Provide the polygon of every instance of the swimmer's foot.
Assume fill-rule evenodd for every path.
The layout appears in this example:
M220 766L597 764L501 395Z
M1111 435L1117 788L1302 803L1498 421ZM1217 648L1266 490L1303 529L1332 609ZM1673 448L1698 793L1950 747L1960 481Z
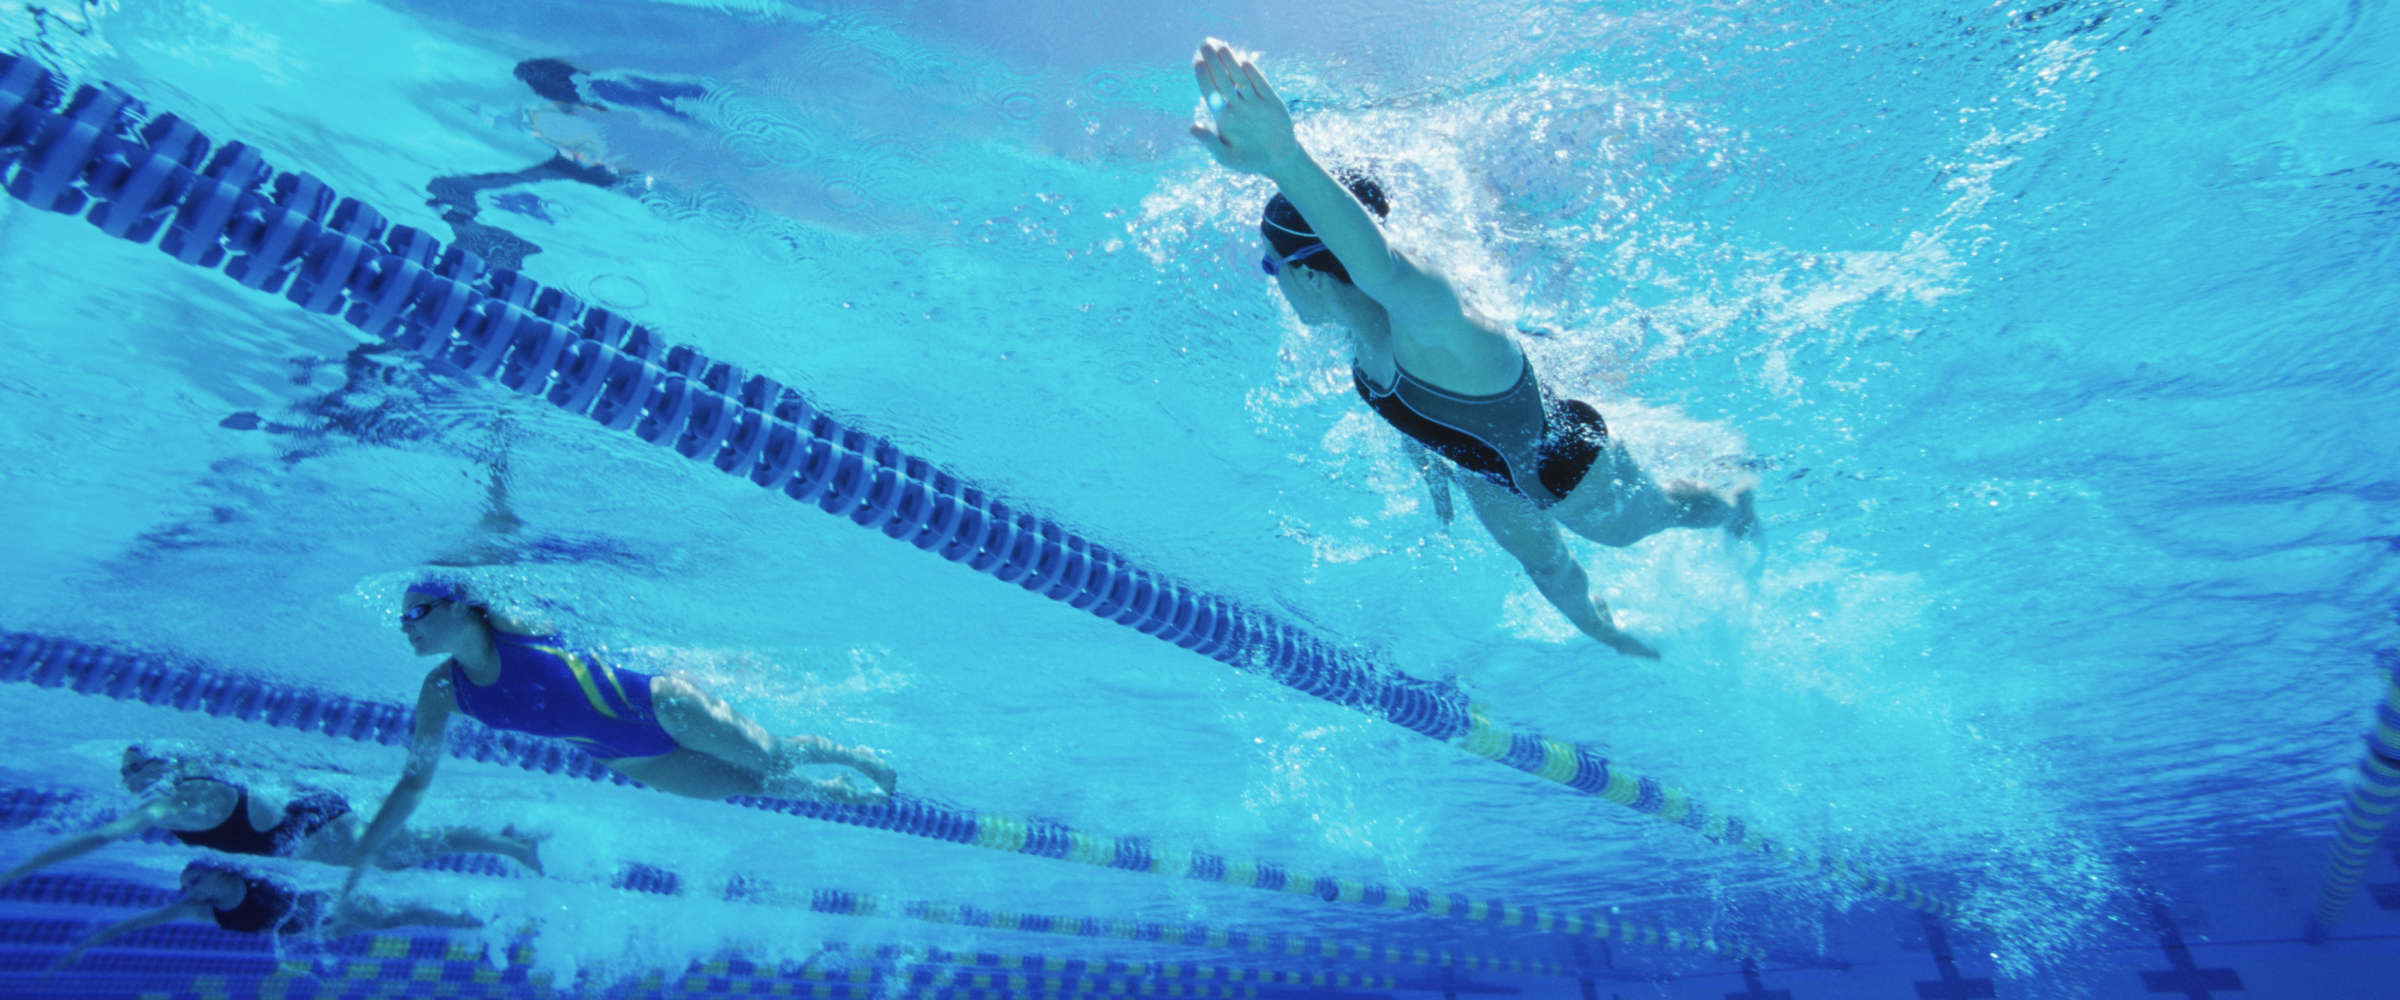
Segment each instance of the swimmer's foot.
M1657 650L1626 634L1620 632L1612 635L1596 636L1599 640L1623 655L1658 660L1663 658Z
M887 795L896 793L897 773L872 749L862 745L848 748L852 758L848 764L862 773L878 788Z
M1616 650L1620 654L1657 660L1662 658L1658 651L1614 626L1611 614L1604 609L1597 609L1597 619L1589 624L1578 624L1586 634Z
M765 780L763 790L770 797L807 801L821 801L834 803L875 806L889 804L891 795L878 787L861 788L846 775L831 779L813 779L793 773Z
M886 794L896 793L897 773L876 752L866 746L842 747L822 737L810 735L786 737L782 743L781 756L787 767L796 764L835 764L851 767L867 777Z
M547 835L532 835L518 832L512 824L501 831L501 839L515 847L505 855L518 861L538 876L546 874L539 856L540 845Z
M1750 540L1756 538L1758 531L1758 521L1755 509L1755 489L1744 489L1735 497L1733 514L1725 526L1729 534L1736 539Z

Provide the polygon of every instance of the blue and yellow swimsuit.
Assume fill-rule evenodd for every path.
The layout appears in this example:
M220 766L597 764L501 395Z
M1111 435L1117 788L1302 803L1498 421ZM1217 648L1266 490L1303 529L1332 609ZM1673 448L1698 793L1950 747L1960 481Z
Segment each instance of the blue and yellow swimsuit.
M651 675L610 667L589 654L570 650L556 637L527 636L494 631L494 645L502 666L498 680L487 687L474 684L453 659L451 666L454 699L460 712L494 728L564 739L601 760L660 756L680 746L658 723L652 706Z

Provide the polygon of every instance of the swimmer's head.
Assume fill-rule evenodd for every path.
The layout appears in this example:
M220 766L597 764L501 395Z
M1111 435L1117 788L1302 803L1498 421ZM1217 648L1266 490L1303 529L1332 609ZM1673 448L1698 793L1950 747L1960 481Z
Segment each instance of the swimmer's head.
M464 583L449 580L427 579L408 585L403 597L400 626L417 655L457 655L460 651L488 643L491 625L486 604L474 596Z
M1332 253L1322 249L1323 244L1311 226L1285 196L1277 194L1266 204L1259 227L1269 249L1270 257L1278 266L1272 273L1283 268L1301 268L1326 273L1346 285L1353 283L1349 273ZM1388 217L1390 209L1387 197L1381 185L1371 177L1355 172L1344 172L1339 177L1356 199L1379 219Z

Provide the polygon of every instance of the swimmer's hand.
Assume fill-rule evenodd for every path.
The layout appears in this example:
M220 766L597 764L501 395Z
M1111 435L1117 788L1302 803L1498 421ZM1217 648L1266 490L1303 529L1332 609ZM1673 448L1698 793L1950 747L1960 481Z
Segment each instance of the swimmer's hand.
M1451 491L1452 478L1449 465L1435 461L1430 451L1413 439L1403 437L1403 450L1414 462L1429 491L1436 517L1445 533L1451 529L1455 512Z
M1628 635L1620 633L1601 639L1622 655L1646 658L1654 660L1661 660L1662 656L1657 650Z
M1621 655L1661 660L1661 654L1655 649L1622 631L1606 620L1604 611L1600 630L1586 630L1592 637L1614 649Z
M1237 55L1226 42L1210 37L1201 46L1193 65L1201 97L1213 114L1215 129L1195 123L1189 131L1224 167L1244 173L1268 174L1302 154L1287 107L1252 61Z
M351 870L342 887L333 899L333 906L338 911L349 906L353 892L365 875L369 866L368 862L362 860L352 866Z

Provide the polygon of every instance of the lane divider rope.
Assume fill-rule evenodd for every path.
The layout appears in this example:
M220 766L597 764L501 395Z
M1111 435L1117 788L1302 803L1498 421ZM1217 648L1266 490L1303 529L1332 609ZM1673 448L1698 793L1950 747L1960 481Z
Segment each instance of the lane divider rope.
M90 989L99 982L131 976L181 976L232 975L265 997L307 980L342 984L346 991L377 983L373 996L409 995L391 990L398 984L482 984L530 991L533 996L609 995L608 984L588 975L570 991L559 991L548 972L529 969L536 952L528 943L512 946L510 969L496 969L483 957L482 944L429 936L378 935L320 968L313 963L278 959L260 937L195 926L146 929L107 944L57 978L92 995L137 995ZM764 966L737 957L695 961L680 973L653 971L629 978L634 993L800 995L786 991L809 985L855 985L882 991L882 995L997 995L1059 997L1152 997L1206 1000L1258 1000L1263 987L1249 984L1177 981L1101 973L1033 974L946 967L946 963ZM20 954L0 967L18 965L26 951L41 959L55 958L93 926L72 920L0 920L0 948Z
M823 413L777 381L665 341L656 332L402 225L304 173L276 172L253 147L232 141L216 148L187 121L162 113L135 127L139 104L114 85L75 88L29 59L0 52L0 164L9 194L43 211L83 214L109 236L157 246L184 263L219 269L241 285L344 320L364 333L679 453L998 579L1317 697L1837 882L1947 919L1960 919L1957 904L1842 857L1785 844L1736 817L1712 813L1679 790L1625 772L1591 748L1505 728L1454 684L1410 677L1367 650L1337 645L1276 617L1140 567L1046 518L1024 513L917 456Z
M1282 864L1157 845L1148 838L1087 833L1052 821L973 811L910 795L879 807L741 796L726 800L733 804L788 815L1112 869L1244 887L1389 910L1742 958L1761 957L1754 946L1718 934L1624 919L1596 911L1566 912L1410 887L1397 887L1308 873ZM407 742L413 730L411 710L397 704L369 702L64 640L0 630L0 683L24 683L310 733L394 746ZM595 780L634 784L566 743L461 723L451 729L445 751L453 757ZM0 821L12 820L17 812L54 807L44 793L27 791L14 798L0 797ZM1169 930L1157 924L1134 925L1139 940L1157 940Z
M2318 939L2343 919L2375 849L2400 808L2400 654L2386 650L2379 655L2387 683L2384 700L2377 706L2374 726L2359 767L2360 774L2347 795L2321 889L2320 900L2308 929L2311 939Z
M1386 975L1232 967L1191 962L1099 960L988 951L962 952L937 947L884 944L866 947L826 940L820 950L836 960L785 964L779 972L761 973L758 964L735 954L694 962L685 970L685 989L694 990L691 977L766 977L937 986L1103 992L1094 983L1182 982L1203 986L1299 986L1326 989L1409 989L1481 994L1516 993L1515 988L1459 982L1441 983L1409 981ZM0 902L76 908L151 909L174 901L173 891L139 882L80 873L39 873L0 889ZM482 963L483 942L442 936L374 933L325 942L324 954L337 959L439 959L450 962ZM272 950L259 936L236 934L199 924L149 930L108 945L113 951L171 951L242 955ZM81 921L0 919L0 948L61 947L74 942L89 925ZM910 970L922 965L955 966L979 978L929 979ZM117 971L172 971L172 965L118 959ZM532 944L520 941L510 951L515 966L532 963ZM648 979L663 983L670 974L656 971ZM306 971L307 962L287 964Z
M1037 915L987 909L956 903L899 900L836 889L784 890L755 877L741 877L728 884L725 897L729 901L788 907L837 916L904 919L939 925L1171 946L1227 950L1258 955L1554 976L1577 976L1578 972L1555 963L1448 948L1425 949L1363 944L1310 935L1190 925ZM0 889L0 902L148 909L171 903L175 894L163 888L82 873L36 873ZM1388 986L1392 978L1353 974L1303 973L1174 962L1127 963L1112 959L1109 974L1129 974L1121 966L1156 977L1263 983L1295 982L1300 976L1311 984L1368 987ZM674 872L635 862L616 872L609 885L625 891L672 897L682 894L682 880ZM1082 973L1090 963L1039 955L980 954L974 964ZM1628 945L1663 942L1663 933L1628 922L1619 925ZM431 863L419 867L515 878L517 873L500 865L489 869ZM956 955L939 949L923 949L926 955ZM11 790L7 796L27 794L29 790Z
M823 950L856 960L851 963L893 966L927 964L996 969L1005 974L1033 972L1069 977L1106 976L1127 979L1185 980L1206 983L1378 989L1412 988L1391 975L1237 967L1189 962L1064 958L1051 955L988 951L962 952L931 946L885 944L861 948L845 942L826 941ZM177 895L168 889L129 880L72 872L36 873L0 889L0 902L76 908L153 909L173 902ZM355 935L326 943L325 953L336 956L396 958L444 953L427 943L444 941L450 961L479 961L479 942L436 936L381 933ZM193 924L126 940L111 947L136 950L251 951L266 949L259 938ZM54 929L34 933L20 922L0 920L0 947L72 943L74 936L61 937ZM694 963L692 968L723 976L727 962L736 967L750 963L736 955ZM1455 983L1450 988L1469 993L1500 992L1494 988ZM629 885L619 876L617 886L634 892L657 893L656 886ZM858 915L827 909L819 911L839 915ZM520 951L518 965L531 961Z

